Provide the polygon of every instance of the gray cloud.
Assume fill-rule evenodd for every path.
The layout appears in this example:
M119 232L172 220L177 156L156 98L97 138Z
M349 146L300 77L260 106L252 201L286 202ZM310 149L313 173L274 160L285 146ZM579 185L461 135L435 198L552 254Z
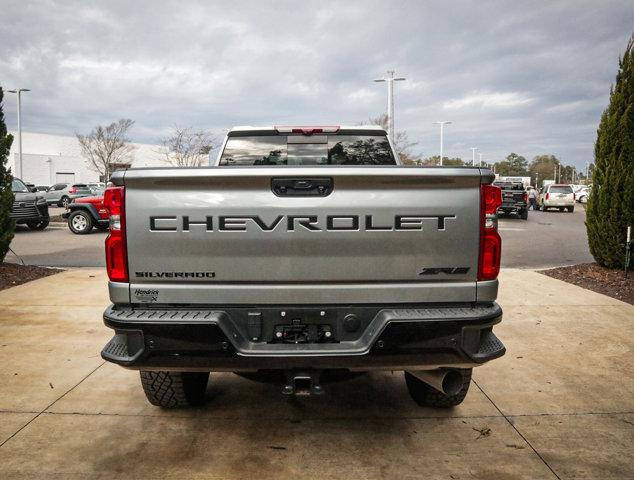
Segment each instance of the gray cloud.
M0 84L32 88L24 99L24 130L48 133L70 134L123 117L135 119L134 140L152 143L173 124L187 125L219 131L236 124L353 124L385 110L385 86L371 82L393 67L408 80L397 85L397 128L407 129L410 138L419 142L415 150L426 156L437 154L438 132L432 121L441 119L454 121L446 131L446 154L470 159L470 146L478 146L486 159L498 160L513 150L529 158L539 153L553 153L581 168L592 156L596 128L617 70L617 63L634 26L634 6L631 1L568 1L550 2L368 2L364 1L328 2L124 2L3 2L3 26L0 32ZM6 96L5 110L10 129L15 121L12 96Z

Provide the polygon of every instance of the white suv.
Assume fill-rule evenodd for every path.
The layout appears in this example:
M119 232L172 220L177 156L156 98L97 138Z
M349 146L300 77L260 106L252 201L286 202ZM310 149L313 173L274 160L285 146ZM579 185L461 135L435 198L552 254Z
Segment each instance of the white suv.
M570 185L552 184L540 189L539 202L540 209L545 212L547 209L556 208L563 212L565 208L570 212L574 212L575 199L575 195L571 186Z

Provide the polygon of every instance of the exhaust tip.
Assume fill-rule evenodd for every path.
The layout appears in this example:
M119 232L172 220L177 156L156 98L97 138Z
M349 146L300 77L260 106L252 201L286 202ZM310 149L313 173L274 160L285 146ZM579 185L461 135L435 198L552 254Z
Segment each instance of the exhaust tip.
M463 384L463 380L462 375L459 371L455 370L450 370L446 372L442 381L442 387L443 393L450 396L459 393L462 388Z

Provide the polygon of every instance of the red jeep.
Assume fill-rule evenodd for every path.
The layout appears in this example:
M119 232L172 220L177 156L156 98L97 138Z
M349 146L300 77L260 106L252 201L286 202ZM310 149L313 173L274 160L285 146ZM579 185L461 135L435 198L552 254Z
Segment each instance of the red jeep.
M103 230L107 230L109 226L109 211L104 205L104 196L95 196L93 197L84 197L76 199L66 207L66 212L62 213L62 218L67 219L69 228L74 234L86 234L90 233L93 227Z

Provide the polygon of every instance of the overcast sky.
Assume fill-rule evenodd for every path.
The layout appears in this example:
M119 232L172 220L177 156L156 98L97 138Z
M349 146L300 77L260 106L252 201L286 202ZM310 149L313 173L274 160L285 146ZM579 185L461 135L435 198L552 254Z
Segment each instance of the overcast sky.
M617 70L618 60L634 28L634 0L613 1L493 2L352 1L226 2L98 2L36 2L3 0L0 27L0 84L5 88L30 88L23 101L23 130L59 134L87 133L92 127L126 117L137 121L130 135L135 141L154 143L174 124L218 131L236 125L297 124L353 124L386 111L386 85L371 82L392 68L408 80L396 84L396 128L406 130L411 140L419 142L412 152L426 156L438 153L438 127L430 122L447 119L454 123L446 128L445 155L471 159L471 146L479 147L486 160L497 161L513 151L530 159L537 154L554 153L565 163L581 167L592 158L597 125ZM15 129L15 97L6 93L4 106L9 129Z

